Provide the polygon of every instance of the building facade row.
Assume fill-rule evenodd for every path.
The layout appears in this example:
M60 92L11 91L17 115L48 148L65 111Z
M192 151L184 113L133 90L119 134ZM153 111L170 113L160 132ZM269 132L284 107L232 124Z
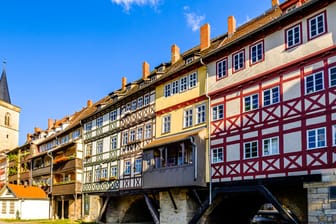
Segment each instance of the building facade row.
M295 223L318 223L322 221L334 221L332 204L335 179L336 141L335 103L336 97L336 40L335 33L336 3L332 0L288 0L280 4L272 0L272 7L262 15L237 28L233 16L228 18L228 33L213 39L210 38L210 25L206 24L200 28L200 45L181 54L177 44L171 47L171 62L161 64L151 71L147 61L142 64L142 78L130 83L123 77L121 87L95 103L88 101L87 107L76 113L59 121L51 121L47 131L36 130L28 139L26 144L11 151L8 155L9 164L8 175L9 182L42 186L51 198L52 217L82 218L110 223L143 221L159 223L184 223L195 222L202 217L212 223L218 223L222 207L229 211L226 220L233 214L237 223L244 223L253 217L240 216L234 205L227 207L221 201L231 197L232 192L248 192L258 188L260 184L283 196L276 200L267 190L262 199L258 198L247 213L257 212L260 206L267 202L272 203L285 220ZM326 198L315 200L314 194L322 189ZM287 184L296 184L295 190L277 189ZM297 201L289 196L298 192L305 200ZM245 197L251 199L256 196L252 194ZM147 207L148 212L143 212L143 206Z

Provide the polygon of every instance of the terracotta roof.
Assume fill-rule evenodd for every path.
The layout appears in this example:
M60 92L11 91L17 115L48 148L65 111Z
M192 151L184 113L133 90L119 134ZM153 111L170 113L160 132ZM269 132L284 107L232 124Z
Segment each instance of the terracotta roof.
M48 197L44 191L41 188L32 186L28 186L11 184L7 184L7 186L12 193L18 198L29 199L48 199Z

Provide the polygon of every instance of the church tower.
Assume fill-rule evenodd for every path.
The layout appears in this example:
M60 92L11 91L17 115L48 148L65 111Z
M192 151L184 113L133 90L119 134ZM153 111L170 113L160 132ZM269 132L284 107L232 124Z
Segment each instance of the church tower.
M0 153L10 150L18 146L19 140L19 117L21 108L12 104L11 101L8 86L6 72L5 63L4 61L2 73L0 79Z

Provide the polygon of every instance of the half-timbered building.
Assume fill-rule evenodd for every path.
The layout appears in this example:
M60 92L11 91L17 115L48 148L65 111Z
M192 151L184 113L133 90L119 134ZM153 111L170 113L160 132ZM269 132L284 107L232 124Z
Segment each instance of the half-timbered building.
M218 47L203 59L208 64L209 92L211 100L211 184L215 187L231 185L244 186L252 183L268 185L269 189L280 188L287 189L288 197L291 185L294 196L286 202L280 201L295 213L300 221L307 222L304 210L298 211L295 207L308 207L309 224L316 219L314 213L321 204L315 207L307 206L308 203L313 203L305 193L304 187L317 189L316 185L307 183L329 179L328 173L335 169L335 89L336 62L335 33L336 1L300 0L289 0L279 5L277 1L273 1L273 7L264 14L237 28L234 17L228 18L228 33L214 42ZM233 206L227 209L235 215L239 213L234 210L238 207ZM295 218L285 215L295 223ZM324 188L327 193L333 189ZM330 183L322 186L334 185ZM270 196L266 201L271 201ZM281 207L277 204L278 211Z

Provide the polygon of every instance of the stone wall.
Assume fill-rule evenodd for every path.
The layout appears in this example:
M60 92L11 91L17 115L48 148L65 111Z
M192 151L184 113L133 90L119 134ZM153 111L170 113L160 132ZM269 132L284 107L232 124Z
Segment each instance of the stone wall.
M304 187L307 188L308 194L308 224L332 224L336 223L336 200L330 198L330 187L336 187L336 174L323 174L322 178L322 182L305 184Z

